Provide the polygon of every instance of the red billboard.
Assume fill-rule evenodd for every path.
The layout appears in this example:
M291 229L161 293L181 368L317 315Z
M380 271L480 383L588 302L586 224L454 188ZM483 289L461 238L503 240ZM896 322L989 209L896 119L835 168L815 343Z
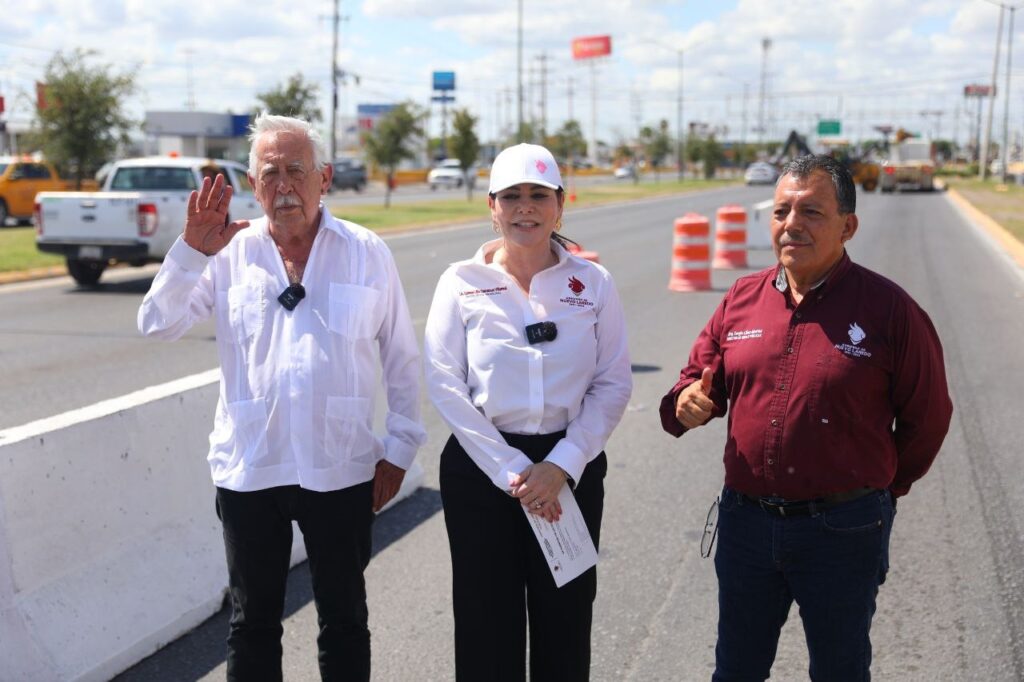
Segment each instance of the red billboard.
M593 36L578 38L572 40L572 54L574 59L584 59L602 56L606 56L611 54L611 35L604 35L602 36Z
M964 97L988 97L994 95L994 87L989 85L975 84L969 84L964 87Z

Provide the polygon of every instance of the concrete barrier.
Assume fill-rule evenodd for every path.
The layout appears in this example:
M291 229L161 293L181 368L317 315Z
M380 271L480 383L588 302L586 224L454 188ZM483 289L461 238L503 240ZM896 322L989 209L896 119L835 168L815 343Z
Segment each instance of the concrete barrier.
M751 208L749 225L747 235L747 248L753 250L770 250L772 247L770 233L770 224L775 200L768 200L754 204Z
M214 512L214 492L204 454L218 392L218 372L213 370L54 417L0 432L0 680L29 680L33 682L107 680L199 624L221 607L227 580L220 525ZM396 502L422 485L423 471L417 462L407 475ZM296 530L292 564L305 559L300 533Z

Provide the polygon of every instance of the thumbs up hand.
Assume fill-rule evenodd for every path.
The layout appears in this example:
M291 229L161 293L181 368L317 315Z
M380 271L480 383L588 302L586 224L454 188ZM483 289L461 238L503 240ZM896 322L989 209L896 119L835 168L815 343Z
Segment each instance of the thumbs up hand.
M675 415L678 421L687 429L693 429L705 424L712 415L714 404L710 397L712 381L712 370L708 367L704 367L700 381L694 382L682 390L677 398Z

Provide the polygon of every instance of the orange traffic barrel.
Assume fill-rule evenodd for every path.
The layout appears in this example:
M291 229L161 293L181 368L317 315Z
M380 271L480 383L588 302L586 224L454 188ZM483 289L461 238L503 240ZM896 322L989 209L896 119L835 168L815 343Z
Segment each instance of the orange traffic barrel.
M710 274L710 252L709 248L710 230L710 223L707 217L694 213L688 213L681 218L675 219L671 275L668 286L670 290L683 292L711 290Z
M747 268L747 214L743 206L733 205L727 205L719 208L716 214L715 253L712 263L712 267L718 269Z

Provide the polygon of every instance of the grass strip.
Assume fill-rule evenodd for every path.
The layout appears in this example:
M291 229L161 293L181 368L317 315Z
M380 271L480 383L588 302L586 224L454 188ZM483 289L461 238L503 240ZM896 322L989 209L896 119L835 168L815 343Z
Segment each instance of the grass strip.
M949 187L956 189L962 196L976 208L1000 224L1018 240L1024 243L1024 186L1016 185L1005 185L992 180L982 181L976 178L959 178L949 177L943 179Z

